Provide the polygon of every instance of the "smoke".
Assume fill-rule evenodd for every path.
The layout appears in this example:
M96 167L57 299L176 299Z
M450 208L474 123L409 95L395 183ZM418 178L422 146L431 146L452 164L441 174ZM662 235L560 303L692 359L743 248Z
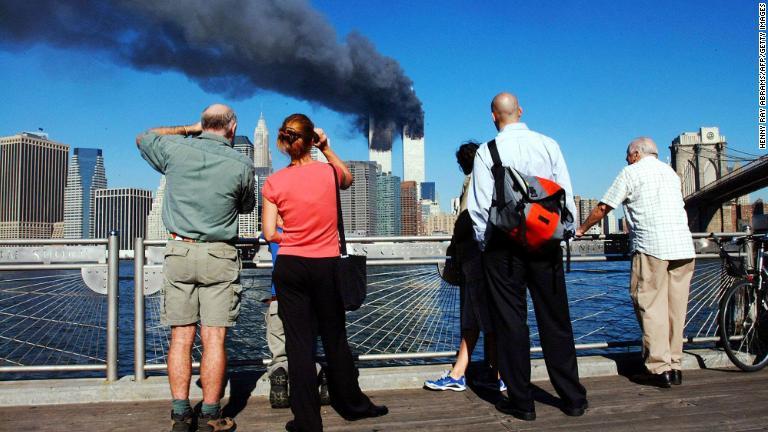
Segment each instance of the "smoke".
M354 125L361 132L367 134L369 116L376 118L376 129L395 130L407 126L410 136L423 136L423 113L420 101L413 92L413 84L396 61L379 53L370 41L358 33L352 33L340 44L334 30L322 15L303 0L187 0L183 1L165 0L55 0L21 1L5 0L0 3L0 48L11 49L40 42L57 47L104 51L119 63L141 70L158 71L172 70L181 72L199 84L204 90L236 99L249 98L260 88L321 104L333 110L354 116Z

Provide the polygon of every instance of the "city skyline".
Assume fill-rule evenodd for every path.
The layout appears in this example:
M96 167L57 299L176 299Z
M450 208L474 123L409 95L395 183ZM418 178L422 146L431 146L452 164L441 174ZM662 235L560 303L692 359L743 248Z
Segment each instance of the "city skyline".
M569 3L554 8L543 4L511 4L491 1L482 8L456 2L438 10L417 3L395 6L375 0L367 8L348 8L342 3L323 0L312 4L342 38L354 30L363 33L383 54L396 59L410 78L426 113L425 134L429 138L425 152L426 178L436 183L443 210L461 188L461 175L452 155L460 143L471 138L482 142L495 136L487 105L494 94L505 89L517 93L524 109L523 120L532 128L558 140L570 170L575 192L590 196L600 196L624 164L623 154L628 142L637 135L651 135L660 145L660 159L669 160L668 144L682 132L715 125L729 137L729 148L755 154L766 154L757 149L756 95L757 71L756 5L746 2L728 5L706 0L694 8L684 2L664 2L664 14L655 13L662 4L617 4L599 1L588 10ZM345 160L368 160L367 139L348 116L297 97L284 96L270 90L254 94L220 94L214 84L204 89L180 73L160 70L140 71L112 61L102 53L30 44L0 51L4 66L0 76L26 91L8 91L6 103L0 109L0 135L43 127L53 139L79 147L102 147L111 185L156 188L160 177L145 165L131 143L136 134L153 126L195 123L204 107L215 101L229 102L238 114L240 134L250 134L262 114L267 124L277 125L291 112L305 112L332 137L335 151ZM403 179L401 137L396 133L392 155L392 172ZM287 158L276 152L274 135L269 141L275 169L287 165ZM498 58L514 63L512 70L488 66ZM445 27L476 31L444 32ZM91 123L98 118L98 127L80 127ZM499 43L519 39L523 44ZM373 10L394 12L371 14ZM765 198L765 190L754 195Z

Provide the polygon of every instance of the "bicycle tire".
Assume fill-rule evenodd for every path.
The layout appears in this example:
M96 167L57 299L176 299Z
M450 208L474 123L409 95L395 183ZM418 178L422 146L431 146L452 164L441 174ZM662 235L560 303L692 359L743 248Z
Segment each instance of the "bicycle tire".
M729 359L740 369L749 372L761 370L768 364L768 313L762 305L762 299L758 298L761 294L757 291L752 283L747 281L743 281L733 285L727 290L720 303L719 312L719 333L722 345Z

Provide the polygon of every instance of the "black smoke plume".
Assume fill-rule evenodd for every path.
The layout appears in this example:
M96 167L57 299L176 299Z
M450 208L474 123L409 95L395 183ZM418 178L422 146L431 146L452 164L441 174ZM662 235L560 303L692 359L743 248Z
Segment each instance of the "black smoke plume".
M413 91L413 84L396 61L379 53L369 40L357 33L350 33L341 44L328 21L305 0L55 0L0 0L0 48L11 49L41 43L63 48L102 50L119 62L137 69L154 71L173 70L183 73L207 91L239 99L250 97L260 88L321 104L335 111L354 115L357 129L367 134L369 115L374 116L378 124L395 130L407 125L410 136L423 136L423 115L421 103Z

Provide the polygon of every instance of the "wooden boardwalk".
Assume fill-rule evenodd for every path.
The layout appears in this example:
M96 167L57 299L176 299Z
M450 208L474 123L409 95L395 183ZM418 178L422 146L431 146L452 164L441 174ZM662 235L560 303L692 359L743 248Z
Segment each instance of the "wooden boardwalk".
M495 396L493 392L433 392L421 390L386 391L370 393L375 403L388 405L391 413L385 417L347 423L327 407L322 408L326 431L493 431L558 430L571 432L582 431L739 431L768 430L768 371L748 373L732 370L696 370L684 372L684 385L665 390L638 385L621 376L586 379L590 408L584 417L568 418L556 408L557 401L548 382L538 383L536 407L538 418L535 422L523 422L497 412L490 401ZM0 431L168 431L169 402L139 402L0 408ZM272 410L264 398L250 397L231 404L229 409L235 411L239 431L282 431L286 421L291 418L289 410Z

